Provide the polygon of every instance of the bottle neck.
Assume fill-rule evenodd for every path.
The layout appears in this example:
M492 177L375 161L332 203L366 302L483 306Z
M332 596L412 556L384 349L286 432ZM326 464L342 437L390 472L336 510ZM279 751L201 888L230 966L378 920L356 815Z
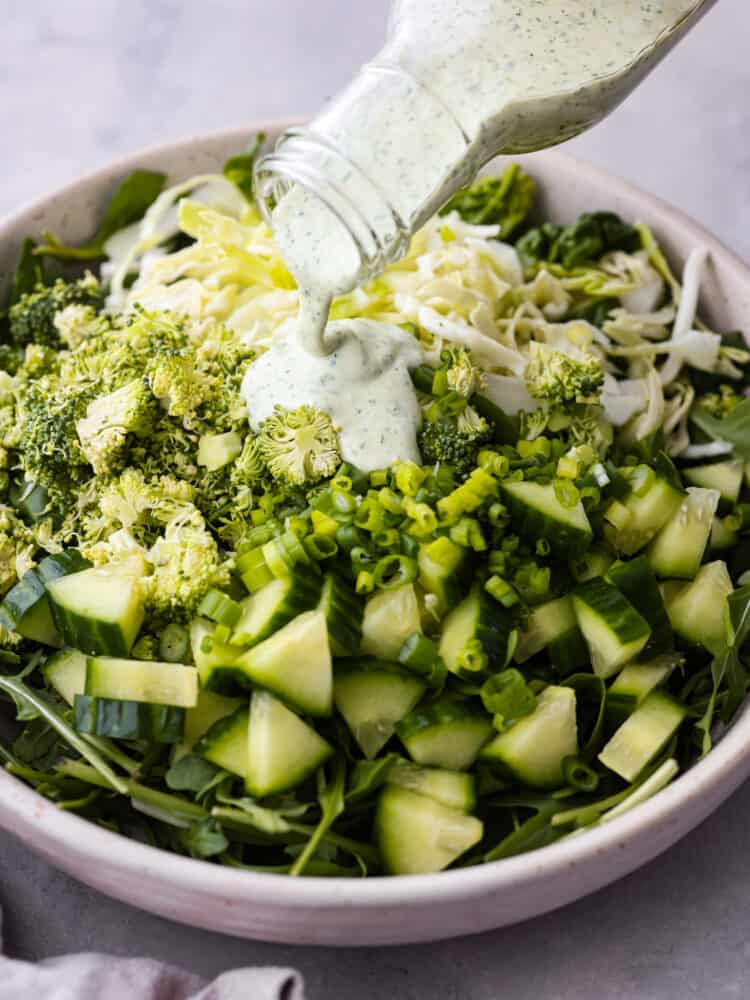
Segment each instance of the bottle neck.
M282 249L293 273L300 280L301 262L295 262L301 240L322 244L323 221L327 222L329 253L337 243L342 264L333 294L340 294L376 275L407 251L411 234L431 216L455 189L468 179L467 137L448 109L407 73L393 65L372 63L365 67L346 90L306 128L295 128L283 134L273 151L257 163L255 191L263 216L280 236L279 210L286 201L285 222L288 238ZM303 213L294 206L295 219L291 218L292 201L308 205ZM311 232L310 217L316 215L318 232Z

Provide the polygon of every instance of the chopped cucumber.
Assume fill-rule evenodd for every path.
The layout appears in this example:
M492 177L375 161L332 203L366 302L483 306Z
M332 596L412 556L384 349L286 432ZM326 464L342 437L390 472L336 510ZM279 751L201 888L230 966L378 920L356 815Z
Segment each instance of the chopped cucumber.
M744 462L740 459L732 459L708 465L694 466L684 469L682 473L685 480L692 485L718 491L723 505L732 506L737 502L743 482Z
M201 436L198 443L197 460L198 465L204 467L210 472L215 471L234 461L242 450L243 444L242 438L235 430L219 434L205 434Z
M91 565L74 549L69 549L58 554L45 557L35 569L29 570L17 584L6 595L0 607L0 615L6 620L9 627L28 639L55 647L62 645L59 633L54 623L47 595L47 584L53 580L84 569Z
M720 495L717 490L698 487L688 487L687 494L677 511L654 538L648 549L648 558L657 576L661 578L673 578L692 579L698 571L710 537L713 518L718 507Z
M184 734L182 741L186 749L191 749L200 738L218 721L234 713L244 703L239 699L226 697L208 690L200 689L197 704L186 711Z
M629 601L648 623L651 629L651 635L643 651L644 656L658 655L673 648L673 632L655 574L646 556L639 556L624 562L615 562L608 571L607 578Z
M667 611L674 631L688 642L703 646L713 653L718 652L727 641L727 598L734 590L725 562L716 561L702 566L694 580L682 587L666 601Z
M443 623L439 651L448 670L455 674L466 677L476 676L487 671L497 671L506 667L514 652L517 637L512 614L495 600L479 585L475 585L471 592L448 614Z
M498 763L517 780L532 787L541 789L557 787L563 783L562 763L565 757L576 755L578 746L575 690L569 687L549 686L542 691L533 712L517 721L510 729L498 735L481 750L481 760Z
M333 696L335 706L343 717L354 738L367 758L373 758L393 735L397 723L413 709L426 690L426 686L413 675L381 660L345 662L337 665L334 681Z
M132 701L93 697L77 693L74 705L74 725L77 732L115 739L142 740L163 743L177 743L183 739L185 720L185 708Z
M483 835L483 823L478 819L444 805L436 800L406 788L387 784L380 793L375 822L375 834L385 872L395 875L440 872L481 840Z
M332 655L338 657L356 656L359 650L362 636L362 625L364 613L364 601L360 596L354 593L353 589L336 574L330 572L324 579L318 608L325 616Z
M369 598L365 606L362 628L362 652L380 659L396 661L400 650L405 640L414 633L422 631L419 604L415 589L412 584L405 584L392 590L383 590Z
M588 661L588 653L582 638L571 598L567 595L535 607L529 616L526 629L520 633L514 656L516 663L523 663L544 649L548 649L553 663L561 669L574 669Z
M89 657L87 663L85 694L94 697L190 708L197 704L199 687L197 670L193 667L169 663L153 661L130 660L111 657Z
M333 705L332 696L333 684L332 663L325 618L321 611L309 611L300 615L270 637L242 654L234 663L235 678L248 687L256 685L268 689L303 713L318 716L331 714Z
M622 723L648 695L668 679L678 662L678 656L667 654L645 663L630 663L622 670L608 690L606 698L607 717L610 722Z
M473 763L482 747L494 732L491 722L487 715L472 708L463 702L442 701L413 711L396 725L396 732L412 759L418 764L460 771L468 769Z
M435 595L437 599L437 612L442 615L450 608L455 606L465 592L471 577L471 560L469 551L455 543L445 535L431 542L421 545L418 553L419 581L424 590Z
M246 777L246 786L250 794L261 797L277 793L293 788L318 769L334 753L333 748L308 725L277 699L266 692L257 691L252 695L248 739L248 763Z
M143 600L139 570L129 560L122 563L87 569L51 580L46 585L55 624L65 643L93 655L128 656L144 618Z
M241 648L217 641L214 634L216 626L204 619L198 618L190 624L190 642L193 660L198 670L202 688L226 694L231 694L244 686L238 682L234 665L241 652Z
M710 552L725 552L738 544L738 533L728 526L725 519L717 516L715 516L712 521L711 531L708 547Z
M63 699L70 706L74 705L75 696L84 693L86 681L87 657L76 649L63 649L51 656L47 661L42 669L46 681Z
M542 484L532 481L509 481L500 483L520 534L535 541L541 538L546 539L554 553L561 555L574 554L588 548L594 534L581 501L571 507L565 507L556 496L553 484Z
M216 721L195 746L194 752L227 771L245 778L248 770L249 706L242 705L232 714Z
M433 799L446 806L468 813L476 807L476 793L474 777L468 773L437 768L425 768L406 763L401 763L389 769L387 783L398 785Z
M674 515L682 502L684 495L673 475L674 471L672 467L668 474L656 475L648 488L639 493L631 492L623 501L617 501L624 509L622 522L617 525L606 523L604 529L605 538L616 552L621 555L631 555L644 548Z
M242 602L240 617L234 628L233 643L239 646L251 647L266 639L300 614L314 607L318 599L320 591L320 581L316 576L304 573L300 570L287 576L274 579Z
M628 782L635 780L642 771L660 752L678 729L686 714L686 708L670 697L658 691L650 694L617 730L598 756L601 763Z
M570 566L571 572L576 582L582 583L594 577L605 576L614 559L611 552L593 545L589 550L581 554L573 553L570 559Z
M595 578L579 585L573 593L573 602L579 625L589 648L594 673L603 678L611 677L626 663L635 658L647 643L651 633L648 623L616 587L602 578Z

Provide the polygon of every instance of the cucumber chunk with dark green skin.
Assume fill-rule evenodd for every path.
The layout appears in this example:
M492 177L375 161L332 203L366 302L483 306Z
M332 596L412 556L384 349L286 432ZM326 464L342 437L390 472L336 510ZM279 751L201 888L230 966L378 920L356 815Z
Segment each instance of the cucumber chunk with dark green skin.
M74 705L75 696L84 693L86 681L87 659L86 655L75 649L64 649L55 653L47 660L42 669L45 680L63 699L70 706Z
M598 756L599 761L626 781L633 781L667 744L679 727L688 712L684 706L664 693L656 691L650 694L617 730Z
M242 648L217 641L214 637L215 625L205 619L197 618L190 625L190 641L193 660L198 671L202 688L226 695L230 695L240 692L246 685L243 676L238 677L233 665L242 652Z
M128 656L144 618L143 599L139 575L130 565L113 565L88 569L50 580L46 585L54 622L65 643L86 653L119 656Z
M479 843L483 835L483 825L480 820L457 809L451 808L432 798L403 787L387 784L380 793L375 820L375 835L384 869L388 874L399 875L437 872L446 868L469 849Z
M676 512L653 539L647 550L648 558L657 576L663 579L692 579L698 571L710 538L712 523L721 496L717 490L689 486L686 494Z
M466 770L472 765L482 747L492 735L493 727L488 716L463 702L442 701L437 703L414 710L395 726L396 732L412 759L420 765L437 767L458 771Z
M196 706L186 710L184 734L182 740L186 750L191 749L200 738L218 721L233 713L246 702L240 699L227 697L207 690L201 689L198 694L198 700Z
M606 706L607 719L610 724L620 725L656 688L665 683L679 661L679 657L675 653L653 659L646 663L634 663L626 665L607 691Z
M0 614L7 625L24 637L53 647L62 645L60 635L55 625L47 596L46 584L50 581L84 569L90 565L75 548L42 559L38 566L28 571L18 583L9 591L0 607Z
M194 752L219 767L243 778L247 775L248 761L249 706L243 705L233 713L216 721L194 747Z
M694 580L680 587L671 587L672 581L668 581L670 595L666 600L666 608L674 632L689 643L702 646L714 654L720 651L728 639L726 618L727 610L727 598L734 588L725 563L721 560L703 565Z
M260 797L279 793L293 788L315 772L335 751L314 729L268 692L256 691L251 700L248 736L248 766L245 778L246 788L252 795Z
M480 756L482 760L497 764L515 779L534 788L544 789L557 787L563 783L562 763L565 757L577 755L578 744L575 690L569 687L549 686L542 691L533 712L517 721L510 729L499 734L481 750Z
M727 509L734 505L738 500L743 481L744 464L742 459L732 459L708 465L692 466L683 470L682 475L686 482L693 486L718 490L721 498L720 510Z
M77 694L74 703L74 725L77 732L115 739L142 740L164 743L176 743L183 739L185 721L185 708L114 699L100 698Z
M197 668L180 664L153 661L133 660L110 657L88 657L87 664L85 694L95 697L188 708L197 705L199 687Z
M75 573L91 567L89 560L85 559L77 549L70 548L42 559L36 569L39 576L46 584L55 579Z
M470 678L503 669L513 656L518 635L513 614L501 605L480 586L476 584L470 594L453 609L443 621L439 652L448 670L457 675ZM464 656L469 648L479 653L478 670L474 670L472 665Z
M533 608L525 628L520 634L513 659L518 663L524 663L546 648L549 659L560 675L564 676L589 663L588 649L579 628L571 598L566 595Z
M332 655L336 657L347 657L356 656L360 648L364 613L364 600L353 591L351 587L336 574L330 573L324 577L318 608L325 616Z
M606 678L618 672L620 668L640 653L651 635L651 630L646 620L614 585L602 578L595 578L577 586L572 595L579 626L588 645L594 674Z
M622 504L628 514L620 528L605 522L604 531L606 540L619 555L632 555L644 548L664 526L677 511L684 497L684 493L672 475L657 475L647 490L640 495L632 491L624 500L617 502Z
M288 576L274 579L242 602L240 617L234 628L233 643L248 648L258 644L276 632L298 615L314 607L320 595L320 582L318 577L308 573L294 571Z
M634 559L613 563L607 574L607 578L628 600L645 619L651 628L651 635L642 653L643 657L654 656L671 650L674 646L673 632L655 574L646 556L639 556Z
M455 606L465 592L472 573L471 556L470 551L444 536L421 545L418 554L419 581L424 590L435 595L438 600L438 612L443 615L446 610Z
M413 709L426 690L426 685L412 674L384 661L366 660L362 661L337 661L334 678L333 699L337 710L342 715L354 738L367 758L374 758L395 732L395 725Z
M241 654L232 666L233 675L240 685L247 687L263 687L303 713L316 716L330 715L333 707L333 670L326 621L321 611L308 611L298 616L277 632L262 642Z
M581 501L568 509L557 498L553 484L543 484L532 481L507 481L500 484L511 512L514 527L523 536L536 542L540 538L546 539L554 553L561 556L579 553L589 546L593 537L591 526Z

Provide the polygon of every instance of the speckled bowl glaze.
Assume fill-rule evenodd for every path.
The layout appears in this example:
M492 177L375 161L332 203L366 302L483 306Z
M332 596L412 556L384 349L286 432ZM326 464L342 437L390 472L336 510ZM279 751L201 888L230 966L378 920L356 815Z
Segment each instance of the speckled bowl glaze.
M0 770L0 824L56 865L105 893L171 919L238 936L290 943L325 945L376 945L426 941L473 933L516 922L561 906L618 879L663 852L715 810L750 774L750 712L746 706L719 744L702 762L646 803L606 825L529 854L475 868L431 875L359 880L292 878L237 871L174 855L125 839L59 809L16 779ZM567 223L583 211L604 207L651 224L671 259L678 264L697 243L709 248L712 260L703 286L702 313L719 329L750 327L750 269L714 238L677 210L604 172L554 151L526 158L541 187L540 215ZM121 178L137 166L165 170L173 181L216 168L246 142L250 129L205 136L129 156L32 205L0 224L0 286L7 284L22 237L49 229L70 241L83 240L93 231L108 196ZM272 135L281 129L278 123L264 129Z

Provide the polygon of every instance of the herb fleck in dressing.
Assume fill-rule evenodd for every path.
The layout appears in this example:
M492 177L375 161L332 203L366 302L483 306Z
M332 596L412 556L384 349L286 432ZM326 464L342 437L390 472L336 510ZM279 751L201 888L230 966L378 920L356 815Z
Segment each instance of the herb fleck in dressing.
M393 240L392 231L410 235L494 154L528 151L563 141L593 125L621 102L709 0L475 0L398 0L394 7L390 39L383 50L307 129L303 168L315 175L315 144L319 144L321 187L354 207L354 228L314 193L294 183L272 211L272 223L281 251L301 290L297 345L290 338L254 365L246 383L252 422L275 403L290 407L313 402L339 422L344 458L368 469L395 459L417 458L415 438L420 412L406 368L410 364L405 347L392 356L400 371L388 377L380 362L391 354L392 337L376 322L336 324L335 333L325 331L332 296L349 291L368 276L361 234L381 234L379 266L401 254L405 241Z

